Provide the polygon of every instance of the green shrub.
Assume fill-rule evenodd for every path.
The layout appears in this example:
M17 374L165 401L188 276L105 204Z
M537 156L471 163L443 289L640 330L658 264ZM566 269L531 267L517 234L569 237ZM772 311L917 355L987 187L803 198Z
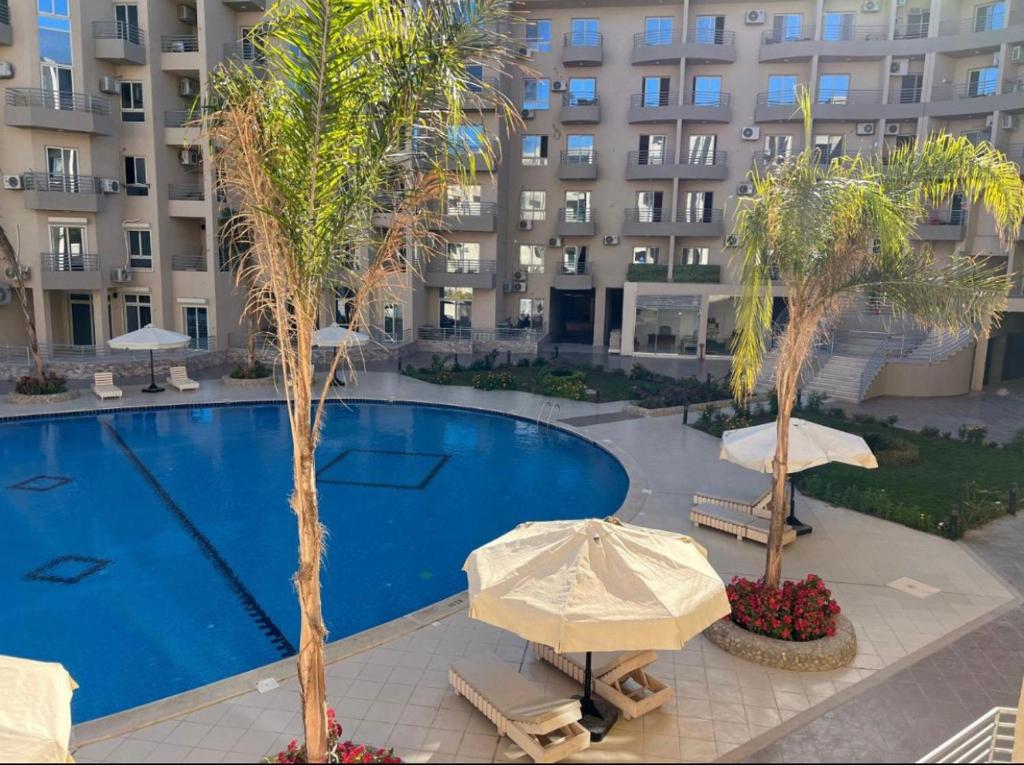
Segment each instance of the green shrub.
M1024 429L1015 432L1011 438L1004 446L1004 448L1024 454Z
M631 368L628 375L630 380L641 382L654 380L657 376L656 374L639 363L634 363Z
M528 368L532 365L530 359L526 358L521 358L516 363L516 367L521 368Z
M585 400L588 387L583 372L561 369L554 369L540 375L537 381L537 392L544 395L566 398L574 400Z
M472 384L474 388L482 390L511 390L515 388L515 382L511 372L505 371L491 371L473 376Z
M983 426L969 425L961 425L958 430L958 438L964 442L976 445L980 445L984 444L987 433L987 428Z
M20 377L15 383L15 392L22 395L49 395L61 393L66 391L66 379L53 372L46 372L42 382L31 376Z
M809 395L805 401L803 410L812 413L821 412L825 398L825 394L818 392L814 392Z
M546 367L548 364L548 360L541 356L536 356L532 362L532 366L537 367Z
M846 418L846 414L845 410L840 407L833 407L825 410L825 415L832 418L840 420L844 420Z
M230 377L234 379L263 379L272 376L272 370L260 361L257 360L252 367L241 365L237 366L230 374Z
M941 434L939 429L931 426L925 426L919 431L920 435L930 438L939 438Z

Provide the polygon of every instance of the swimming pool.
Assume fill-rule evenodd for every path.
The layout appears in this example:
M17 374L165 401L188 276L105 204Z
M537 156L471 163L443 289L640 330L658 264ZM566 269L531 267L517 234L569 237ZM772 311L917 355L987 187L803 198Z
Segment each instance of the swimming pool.
M63 663L81 686L73 701L73 721L84 722L203 685L292 655L298 640L298 611L290 579L296 566L296 522L286 503L290 485L290 439L284 406L272 404L162 409L0 424L0 529L0 653ZM571 434L507 416L445 407L363 403L331 406L318 456L321 516L330 533L322 580L325 617L332 641L375 626L464 590L463 562L469 551L523 521L603 516L617 511L629 487L624 470L607 452Z

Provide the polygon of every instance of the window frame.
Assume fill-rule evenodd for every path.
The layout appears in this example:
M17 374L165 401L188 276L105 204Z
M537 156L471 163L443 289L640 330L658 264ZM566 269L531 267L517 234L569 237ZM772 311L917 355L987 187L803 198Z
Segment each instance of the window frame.
M152 230L147 227L124 227L125 235L127 262L130 269L134 271L154 271L154 257L152 243ZM132 253L133 234L138 235L140 253ZM148 242L148 254L144 253L143 242ZM140 263L147 260L149 265L137 265L136 260Z
M122 122L145 122L145 100L142 80L120 80L120 109ZM126 92L126 86L128 86L127 94L132 105L125 107ZM138 98L138 104L136 104L136 94Z

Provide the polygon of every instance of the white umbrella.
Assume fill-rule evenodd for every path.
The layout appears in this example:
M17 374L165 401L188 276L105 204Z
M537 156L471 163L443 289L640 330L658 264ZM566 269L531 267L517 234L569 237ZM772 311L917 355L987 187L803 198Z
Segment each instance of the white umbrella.
M356 347L364 345L370 341L370 337L364 333L340 326L336 322L327 327L314 331L312 338L313 347L328 347L332 348L347 347ZM335 374L334 383L342 386L346 383Z
M787 472L791 474L832 462L837 462L870 469L878 468L877 461L864 439L856 435L793 417L790 422ZM777 441L777 429L775 420L764 424L723 432L720 458L762 473L772 473ZM794 511L795 502L791 478L789 524L798 528L798 533L808 533L811 528L797 521Z
M118 350L148 350L150 355L151 375L151 382L148 388L143 389L143 392L152 393L160 392L164 389L156 385L153 353L157 350L179 349L185 347L190 343L192 338L187 335L153 326L149 323L144 327L109 340L108 345L112 348Z
M674 650L731 611L723 581L707 561L706 550L686 535L623 524L615 519L587 520L526 523L471 553L463 567L469 579L470 617L511 631L525 639L553 647L558 653L587 652L583 714L598 717L592 699L591 651Z
M68 753L71 728L70 704L73 691L78 687L63 666L57 663L34 661L0 655L0 762L43 762L62 763L71 761Z

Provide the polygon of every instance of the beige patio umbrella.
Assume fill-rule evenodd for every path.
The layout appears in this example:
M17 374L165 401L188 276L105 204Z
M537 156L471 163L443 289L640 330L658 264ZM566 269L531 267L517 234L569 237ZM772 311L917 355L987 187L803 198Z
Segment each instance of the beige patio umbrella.
M0 761L13 763L38 762L60 763L73 761L68 751L71 727L70 703L73 691L78 687L62 665L0 655Z
M370 338L367 334L344 327L335 322L327 327L314 331L311 344L315 347L327 347L331 348L363 346L369 342ZM336 372L333 382L334 384L344 386L344 379L339 379Z
M586 652L583 714L601 717L592 700L591 652L598 651L674 650L731 611L723 582L707 560L706 550L686 535L624 524L613 518L523 523L508 533L472 552L463 567L469 579L470 616L514 633L527 640L550 646L560 653Z
M156 393L161 392L165 389L157 385L155 379L154 351L185 348L192 340L191 336L147 324L142 328L108 340L108 345L115 350L149 350L151 374L151 381L149 386L142 390L146 393Z
M878 468L877 461L864 439L859 436L798 418L792 418L790 422L788 464L790 479L790 513L786 523L796 528L798 534L810 533L811 527L801 523L795 516L795 499L791 474L832 462L837 462L870 469ZM772 421L764 424L723 432L720 458L759 472L771 474L776 450L777 422Z

